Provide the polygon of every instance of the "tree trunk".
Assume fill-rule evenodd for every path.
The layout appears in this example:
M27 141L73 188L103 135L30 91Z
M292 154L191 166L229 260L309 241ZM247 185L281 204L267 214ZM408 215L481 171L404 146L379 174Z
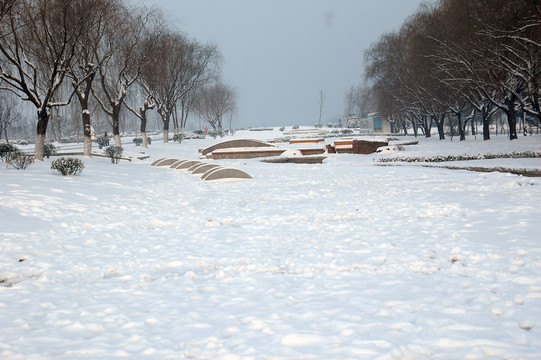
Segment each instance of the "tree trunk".
M457 118L457 120L459 132L460 141L464 141L465 139L465 129L466 123L463 124L462 121L462 115L460 111L458 112L456 112L455 115Z
M92 139L90 118L90 113L88 109L88 101L81 101L81 105L83 109L82 114L82 118L84 133L84 156L92 156Z
M83 146L84 154L82 154L86 157L91 157L92 155L92 140L91 136L86 136L85 134L84 138L84 142Z
M490 140L490 119L488 115L488 111L487 110L483 108L482 112L483 130L483 137L484 141L489 140Z
M162 114L163 128L163 141L164 143L168 143L168 138L170 122L170 114L168 111L164 111Z
M146 107L141 107L140 110L140 114L141 124L140 129L143 142L142 143L142 147L144 148L148 148L148 139L146 133L146 126L147 122L146 113Z
M417 137L418 135L418 123L415 118L416 117L407 117L410 122L411 122L413 130L414 136Z
M185 133L186 129L186 125L189 114L189 110L190 110L185 101L182 102L181 115L181 133Z
M179 126L178 115L177 108L176 105L173 109L173 120L174 134L178 134L179 132Z
M121 141L119 127L120 115L120 111L121 103L117 104L113 104L112 107L112 118L113 132L113 136L115 141L115 145L120 146L122 146Z
M147 148L148 150L148 138L146 132L141 132L142 140L143 140L142 145L143 148Z
M436 115L434 115L434 119L436 122L439 138L441 140L445 140L444 125L445 114L443 114L442 113L441 118Z
M424 133L426 138L430 138L431 136L431 127L428 122L427 119L429 117L425 116L422 116L421 120L420 125Z
M514 95L507 99L506 98L505 103L507 108L506 112L508 120L509 132L510 140L518 139L516 127L516 120L515 101L515 97Z
M163 141L164 143L168 143L168 138L169 130L165 128L165 127L164 125L163 134Z
M38 112L37 133L34 154L36 160L43 161L44 153L44 147L47 127L49 119L49 114L48 109L39 109Z

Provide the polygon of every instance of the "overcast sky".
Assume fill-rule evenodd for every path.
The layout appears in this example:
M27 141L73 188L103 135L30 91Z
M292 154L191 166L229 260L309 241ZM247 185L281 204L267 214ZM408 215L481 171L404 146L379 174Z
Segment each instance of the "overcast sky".
M238 95L238 113L234 119L234 128L247 127L293 125L315 125L319 119L320 89L324 93L323 124L344 114L344 94L353 85L359 84L362 80L364 51L384 33L398 29L406 19L416 11L422 0L145 0L134 0L135 4L155 5L161 8L181 31L203 43L211 42L217 44L224 57L223 72L223 81L235 89Z

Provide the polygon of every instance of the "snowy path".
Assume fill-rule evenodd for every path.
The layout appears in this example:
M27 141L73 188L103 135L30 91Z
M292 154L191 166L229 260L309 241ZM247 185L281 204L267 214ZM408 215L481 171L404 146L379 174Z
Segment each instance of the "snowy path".
M32 166L23 173L0 168L0 280L0 359L106 359L125 358L168 359L190 358L201 359L379 359L412 358L536 359L541 357L541 246L538 239L541 191L539 180L500 173L479 173L426 168L359 166L356 154L329 158L323 165L267 164L252 160L230 160L227 164L248 171L255 180L229 183L206 183L186 173L148 166L148 162L111 164L103 159L85 159L86 168L80 177L63 177L51 174L48 161Z

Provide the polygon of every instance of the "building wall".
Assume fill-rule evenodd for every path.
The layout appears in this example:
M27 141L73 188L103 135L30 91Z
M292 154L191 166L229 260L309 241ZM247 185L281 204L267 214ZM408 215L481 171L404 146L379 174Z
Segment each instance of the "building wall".
M391 125L389 121L380 113L370 113L367 118L350 117L346 119L345 123L347 127L351 127L360 128L361 132L372 133L391 133Z
M372 125L373 132L376 133L390 133L391 131L391 126L389 121L385 118L384 117L382 113L374 112L376 113L372 113L368 114L369 123Z

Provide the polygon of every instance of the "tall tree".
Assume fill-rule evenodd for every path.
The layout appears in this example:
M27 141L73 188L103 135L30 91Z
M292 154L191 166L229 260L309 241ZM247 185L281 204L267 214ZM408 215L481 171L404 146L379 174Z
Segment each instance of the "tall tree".
M143 8L132 9L125 6L115 6L110 12L104 27L104 37L101 45L96 51L95 58L104 59L98 66L98 71L100 86L99 90L93 88L92 92L95 98L109 117L116 145L121 146L120 131L120 115L128 90L137 80L146 64L150 62L153 55L140 50L139 48L144 41L146 34L146 26L154 11Z
M22 99L31 103L36 107L38 119L36 132L35 155L36 160L43 160L43 150L48 123L52 108L67 105L70 98L57 100L55 96L63 82L75 54L75 48L79 38L88 30L93 20L92 13L96 0L20 0L15 2L10 6L2 7L2 14L0 25L0 51L1 55L0 64L0 78L4 81L2 88L11 91Z
M94 18L90 28L82 35L75 48L76 52L73 63L68 72L75 95L79 102L81 110L81 115L84 137L84 156L91 156L92 149L91 124L91 111L90 105L93 82L99 68L113 53L112 49L103 50L99 48L104 44L105 29L106 25L109 21L115 21L110 17L116 13L115 7L121 6L117 0L96 0L92 15Z
M168 137L171 118L173 117L175 127L173 131L178 132L184 125L192 104L196 90L202 86L217 78L219 70L219 62L221 55L215 45L202 45L195 41L191 41L175 30L171 30L162 34L156 41L156 55L152 62L152 69L144 72L145 82L149 85L163 123L163 134L164 142L168 142ZM181 109L180 124L176 110L180 100Z
M222 135L223 133L223 128L222 123L223 117L226 113L235 111L236 105L236 95L233 89L226 85L220 82L213 83L215 84L205 86L198 91L196 98L196 108L197 112L205 121L211 125L215 133Z

